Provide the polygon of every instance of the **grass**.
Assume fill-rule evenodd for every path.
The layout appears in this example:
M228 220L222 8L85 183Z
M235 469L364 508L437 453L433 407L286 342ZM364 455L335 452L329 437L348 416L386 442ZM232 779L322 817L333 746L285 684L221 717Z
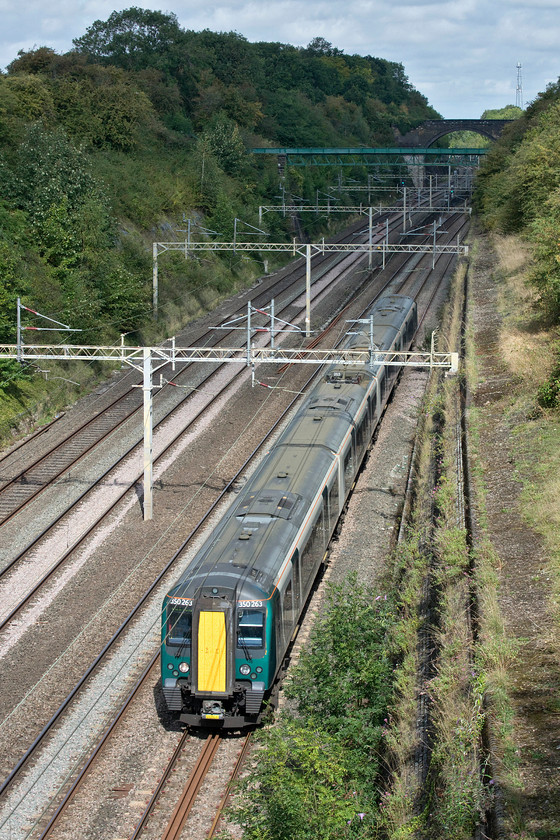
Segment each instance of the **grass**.
M89 364L79 362L57 363L50 362L43 367L49 371L46 379L45 374L37 374L31 379L18 382L17 387L10 387L0 393L0 446L7 446L16 439L30 433L33 429L48 422L83 395L89 393L102 381L109 378L112 366L95 363Z
M519 500L520 512L527 524L542 537L548 559L546 570L550 585L549 607L558 630L560 623L560 510L558 506L560 491L560 416L558 411L547 411L537 407L536 392L547 378L557 359L556 347L560 331L557 325L550 325L539 313L535 291L527 283L531 262L530 252L525 244L515 237L495 237L493 242L499 261L498 269L500 282L499 302L503 323L501 342L503 357L510 370L517 378L517 389L511 400L509 418L512 428L516 475L522 484L522 492ZM551 640L556 652L560 657L560 636L553 632Z
M434 377L430 384L423 412L423 427L420 431L415 483L416 500L406 542L399 547L394 559L393 584L400 593L399 604L401 620L397 628L401 657L397 670L398 699L391 712L391 724L387 739L391 769L389 791L383 803L382 822L385 835L393 840L413 836L468 838L472 830L485 803L485 795L479 770L480 734L483 722L481 682L473 668L473 653L466 615L470 594L470 584L467 571L470 562L464 529L456 525L455 430L459 377L446 381ZM427 580L439 592L437 627L431 629L432 642L439 652L434 676L424 685L419 683L418 634L429 618L419 610ZM412 759L420 736L417 725L419 690L427 693L430 702L433 739L427 791L421 791ZM466 268L459 265L449 302L443 314L439 348L458 347L462 312L462 292ZM432 498L440 511L434 531L432 517Z
M556 359L555 345L559 333L539 311L534 290L527 283L532 257L527 245L517 238L494 236L491 242L498 259L493 273L497 284L499 310L502 321L499 331L500 352L505 369L513 383L509 396L504 400L504 422L509 432L509 446L513 456L512 477L522 485L516 511L542 538L548 559L536 577L548 596L548 610L555 621L551 621L546 647L560 657L560 640L558 632L560 596L560 520L557 502L559 489L560 443L560 418L557 412L541 410L537 402L537 390L548 377ZM493 772L505 794L507 827L515 837L527 840L538 836L527 830L520 805L524 788L521 772L523 761L539 761L538 748L524 754L516 740L515 712L510 697L511 675L520 671L516 662L527 640L508 638L500 610L498 582L502 564L485 532L487 527L485 478L478 455L479 439L485 432L486 413L483 407L469 409L469 436L473 481L476 492L477 518L481 533L476 546L475 560L477 595L481 619L477 651L477 666L483 679ZM473 334L468 331L468 378L472 388L479 380Z

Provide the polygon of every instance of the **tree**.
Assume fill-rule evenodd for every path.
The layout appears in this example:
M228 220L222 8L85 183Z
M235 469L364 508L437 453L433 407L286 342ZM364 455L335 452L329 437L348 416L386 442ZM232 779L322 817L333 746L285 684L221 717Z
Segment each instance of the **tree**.
M523 109L518 106L512 105L511 104L499 109L486 109L481 116L481 119L517 119L523 115Z
M114 11L106 21L97 20L88 29L85 35L73 41L76 51L85 53L93 59L102 62L111 63L128 70L138 70L156 66L165 69L169 64L169 52L182 38L182 32L175 14L148 10L133 6L120 12Z
M244 145L239 133L239 129L235 123L225 118L220 118L202 135L208 147L224 171L229 174L234 174L241 164L246 153Z
M46 124L53 124L55 117L55 105L50 88L41 78L27 74L12 76L0 76L0 142L13 145L20 141L28 123L37 120L41 120Z
M307 46L306 51L309 55L325 55L329 56L342 54L342 52L336 48L324 38L320 36L316 36Z

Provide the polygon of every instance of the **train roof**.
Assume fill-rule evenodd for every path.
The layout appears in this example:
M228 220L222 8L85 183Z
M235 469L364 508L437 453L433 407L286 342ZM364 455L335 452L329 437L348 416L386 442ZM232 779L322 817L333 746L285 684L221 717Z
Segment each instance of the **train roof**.
M335 462L336 454L349 433L376 370L331 367L307 398L218 525L169 594L174 597L193 598L202 589L225 589L239 600L265 600L271 596L292 545L306 518L312 516L311 506ZM375 345L381 350L390 345L408 310L416 304L408 297L388 296L373 308ZM365 331L368 343L370 330Z

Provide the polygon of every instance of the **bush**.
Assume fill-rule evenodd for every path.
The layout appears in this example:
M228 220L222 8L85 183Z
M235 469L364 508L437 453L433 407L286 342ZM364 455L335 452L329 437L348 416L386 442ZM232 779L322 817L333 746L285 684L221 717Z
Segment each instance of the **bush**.
M255 771L243 784L249 800L237 808L234 818L243 826L247 840L288 840L292 838L311 840L358 836L373 838L377 819L377 787L380 757L389 701L391 697L393 665L388 652L387 635L395 620L395 612L390 601L358 584L356 575L352 575L340 586L331 586L325 617L317 622L311 636L309 648L304 652L287 685L287 694L298 702L297 714L281 716L277 726L258 735L262 748L257 753Z
M560 408L560 359L553 369L547 381L539 388L537 397L539 405L546 409L556 409Z

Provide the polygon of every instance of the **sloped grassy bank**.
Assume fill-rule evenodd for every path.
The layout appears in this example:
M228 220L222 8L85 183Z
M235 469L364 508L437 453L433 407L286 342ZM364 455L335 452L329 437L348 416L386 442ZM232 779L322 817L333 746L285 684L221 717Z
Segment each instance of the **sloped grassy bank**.
M534 267L532 249L520 236L480 236L480 254L484 269L474 276L475 287L470 302L471 335L469 367L474 397L469 419L472 443L473 483L476 491L478 552L486 561L488 579L479 574L479 598L487 621L480 649L486 676L486 695L488 702L488 728L492 737L493 772L501 787L504 836L527 839L557 836L560 831L560 800L558 794L560 726L558 703L560 680L559 572L560 538L558 499L558 472L560 457L560 426L557 408L548 408L541 395L553 379L552 373L557 362L558 329L545 313L531 279ZM493 322L483 316L490 303L494 314Z
M81 397L89 393L102 382L109 379L112 371L118 371L119 367L110 363L90 362L51 362L35 366L27 366L22 375L21 366L13 360L13 382L7 362L2 363L2 384L0 388L0 447L10 444L12 440L28 433L35 427L47 422ZM189 322L215 308L219 302L240 289L249 287L259 275L253 268L240 267L233 271L215 259L210 266L190 265L185 269L182 256L184 278L181 286L176 286L173 294L166 294L160 321L148 322L131 337L135 344L155 344L178 332ZM72 333L70 342L84 343L79 333ZM52 333L45 333L44 343L52 342ZM56 333L59 342L64 334ZM166 267L161 271L165 276Z

